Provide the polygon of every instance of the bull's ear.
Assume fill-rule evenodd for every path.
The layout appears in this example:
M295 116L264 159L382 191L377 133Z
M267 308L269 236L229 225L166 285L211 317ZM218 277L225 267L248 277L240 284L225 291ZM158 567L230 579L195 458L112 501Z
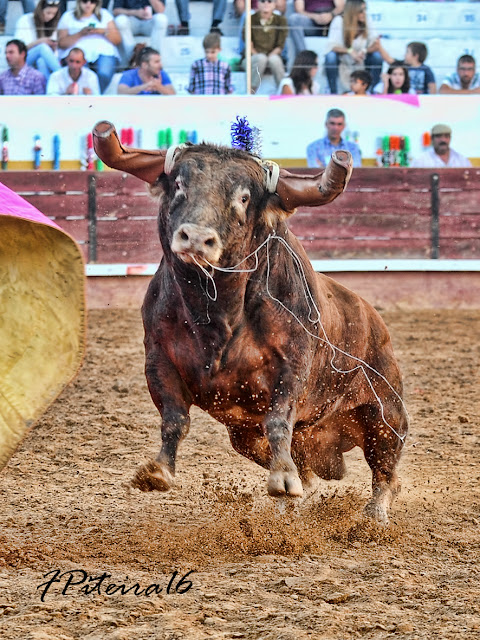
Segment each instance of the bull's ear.
M325 171L314 176L292 174L285 170L281 170L276 190L285 211L291 211L300 206L318 206L326 204L332 201L345 190L351 175L353 166L352 156L348 151L338 150L333 153Z
M150 184L155 183L158 178L164 171L166 151L156 150L152 151L130 148L126 148L121 144L114 125L107 121L99 121L92 130L94 148L97 155L107 166L129 173Z

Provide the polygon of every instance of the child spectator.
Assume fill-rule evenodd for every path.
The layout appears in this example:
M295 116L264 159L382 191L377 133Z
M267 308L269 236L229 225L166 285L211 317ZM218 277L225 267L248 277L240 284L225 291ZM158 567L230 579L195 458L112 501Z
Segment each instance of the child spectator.
M318 95L320 92L319 84L314 80L318 70L318 55L313 51L309 50L305 50L299 52L296 56L291 69L290 75L282 79L279 88L279 94L284 95Z
M260 85L263 76L268 66L273 74L277 88L285 74L285 67L281 55L288 33L287 21L285 17L274 13L275 7L274 0L259 0L258 5L259 9L251 17L251 40L252 54L251 59L252 93L256 92ZM242 61L243 68L245 68L245 60ZM245 41L245 30L242 37Z
M350 76L350 89L352 90L345 95L351 95L362 96L367 95L368 90L371 84L372 80L371 74L366 70L358 69L360 70L353 71Z
M436 94L436 84L434 74L430 67L424 64L425 59L427 58L428 52L426 45L421 42L412 42L407 45L405 56L405 63L408 68L408 73L410 81L410 85L416 94Z
M211 32L204 37L203 46L205 53L205 58L197 60L193 63L190 72L190 81L187 90L189 93L199 95L221 95L230 94L234 91L231 82L231 71L229 65L225 62L218 60L218 56L221 49L221 40L219 32Z
M393 61L388 69L387 73L382 74L383 83L378 83L374 90L375 93L382 94L415 94L415 92L410 86L409 74L404 62L400 60Z

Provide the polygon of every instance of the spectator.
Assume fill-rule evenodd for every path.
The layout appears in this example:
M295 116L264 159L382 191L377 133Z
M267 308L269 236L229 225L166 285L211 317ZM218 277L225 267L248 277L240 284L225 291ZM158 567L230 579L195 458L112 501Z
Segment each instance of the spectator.
M0 35L4 35L5 31L6 18L8 5L8 0L0 0ZM22 5L24 13L30 13L34 12L36 1L34 0L22 0Z
M290 15L288 21L290 31L290 35L293 45L295 54L306 49L305 42L305 36L327 36L330 25L334 17L340 15L343 11L346 0L295 0L294 5L295 12Z
M6 59L9 69L0 74L0 95L40 95L45 94L46 78L41 72L28 65L26 62L27 49L25 43L17 39L13 39L6 43L5 52Z
M350 77L350 87L351 91L347 93L347 95L366 96L372 80L371 75L367 70L359 70L353 71Z
M457 62L457 71L446 77L441 84L439 91L440 94L465 94L470 95L480 93L480 76L476 71L476 63L473 56L467 54L461 56Z
M408 67L408 71L411 87L416 94L436 94L436 86L435 77L430 67L424 64L428 54L427 46L421 42L412 42L407 45L405 56L405 62Z
M60 0L60 15L61 15L68 10L67 9L68 0ZM102 0L102 6L103 8L109 10L110 0Z
M123 72L119 82L118 89L118 94L139 95L171 95L175 94L175 90L167 73L162 69L161 58L158 51L150 47L145 47L139 55L139 66L133 69L129 69Z
M243 57L245 54L245 47L244 34L243 34L245 27L245 11L244 13L245 5L244 0L241 0L242 13L238 15L240 16L239 27L239 38L238 53ZM286 0L273 0L275 4L274 14L285 15L286 7ZM257 0L252 0L251 5L251 14L253 15L258 9L258 4ZM287 41L282 52L282 57L285 61L288 56L287 45ZM234 2L234 7L237 6Z
M382 75L382 81L374 88L374 92L378 94L415 94L415 92L410 86L410 81L409 74L404 62L400 60L395 60L389 67L386 73Z
M467 158L450 148L450 143L452 130L448 125L442 124L437 124L432 128L431 133L432 148L421 154L418 158L413 160L410 166L416 168L457 168L472 167L471 162Z
M189 21L190 17L189 8L189 0L175 0L178 14L181 23L177 31L176 35L189 35ZM219 35L223 35L219 26L223 20L227 5L227 0L213 0L212 22L210 31L218 33Z
M149 37L151 46L160 51L162 39L166 37L168 23L168 19L164 12L165 10L165 4L160 0L115 0L113 8L113 14L115 18L115 22L121 35L122 41L120 47L124 57L122 61L125 67L132 55L135 45L135 37L140 35Z
M314 79L318 70L318 55L313 51L309 50L305 50L299 52L296 56L289 75L281 80L279 88L279 94L286 95L318 95L320 91L318 84Z
M349 79L352 71L365 68L369 70L372 76L372 87L379 83L383 60L389 57L387 52L383 49L366 13L366 3L362 0L346 0L343 18L337 15L332 21L328 35L327 52L325 60L325 69L331 94L335 94L339 91L338 82L340 75L340 92L348 91Z
M79 47L74 47L70 51L66 59L66 66L51 74L47 84L47 95L100 95L100 90L99 81L96 73L87 67L84 52Z
M27 47L27 56L26 61L28 65L35 67L44 74L47 80L51 72L58 70L61 66L56 53L57 46L56 33L57 25L60 18L59 5L60 0L39 0L33 13L26 13L18 19L15 32L15 38L24 41Z
M307 161L308 167L314 168L327 166L331 156L334 151L341 149L349 151L353 157L353 167L361 167L361 153L360 149L356 143L343 139L342 134L346 125L344 112L335 108L328 111L325 124L327 132L326 136L309 144L307 148Z
M65 12L60 19L58 26L58 35L59 47L63 50L58 54L62 58L66 57L73 45L83 49L88 65L95 70L99 79L100 87L102 94L111 81L120 56L116 45L120 44L121 38L111 13L101 7L100 0L76 0L75 10Z
M233 0L234 13L237 18L243 15L245 11L245 0ZM287 0L275 0L276 11L282 15L285 15L287 7ZM258 8L258 0L251 0L251 9L253 14Z
M218 56L221 49L221 39L218 33L214 32L206 35L203 41L203 47L205 51L205 58L200 59L195 61L192 65L190 73L190 81L187 90L189 93L199 95L208 95L229 94L233 93L233 87L231 83L231 71L229 65L225 62L218 60Z
M281 55L288 33L287 18L274 12L275 8L274 0L258 0L259 9L251 16L252 46L251 66L252 70L252 93L255 93L260 85L262 77L268 67L273 74L277 88L285 74L285 67ZM245 69L245 59L241 64ZM242 37L245 41L245 29Z

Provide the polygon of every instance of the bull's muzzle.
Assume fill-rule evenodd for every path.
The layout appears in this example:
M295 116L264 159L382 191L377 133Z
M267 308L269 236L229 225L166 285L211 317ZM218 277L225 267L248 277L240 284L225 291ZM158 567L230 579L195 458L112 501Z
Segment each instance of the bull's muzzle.
M223 247L219 236L215 229L191 223L182 224L174 233L171 246L172 250L179 258L188 263L198 263L204 266L211 264L216 265L220 258Z

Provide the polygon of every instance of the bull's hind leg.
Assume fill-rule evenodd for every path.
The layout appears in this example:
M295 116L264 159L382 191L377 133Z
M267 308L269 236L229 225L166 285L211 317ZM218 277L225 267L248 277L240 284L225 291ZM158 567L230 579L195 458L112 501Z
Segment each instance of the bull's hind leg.
M168 361L162 361L161 355L158 351L154 350L147 355L146 368L146 376L149 390L153 401L162 416L162 447L156 459L149 462L138 470L132 482L132 486L143 491L167 491L174 485L175 465L178 446L187 434L190 426L189 405L181 393L182 385L177 373Z
M388 511L395 497L400 492L400 482L397 475L396 469L403 447L403 439L407 432L407 419L404 411L400 411L397 419L390 418L387 425L382 419L379 407L375 406L363 406L359 410L362 416L365 427L364 443L363 447L365 458L372 471L372 497L365 507L365 514L383 524L388 524Z

